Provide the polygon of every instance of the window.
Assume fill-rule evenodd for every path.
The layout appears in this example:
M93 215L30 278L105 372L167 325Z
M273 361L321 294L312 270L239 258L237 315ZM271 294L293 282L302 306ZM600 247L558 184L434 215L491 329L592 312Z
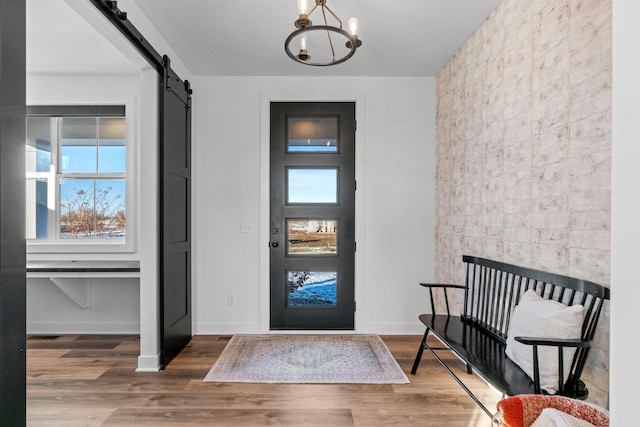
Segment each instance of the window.
M126 235L127 202L126 191L127 155L125 106L83 107L28 107L26 128L27 218L27 239L60 243L69 242L124 242Z

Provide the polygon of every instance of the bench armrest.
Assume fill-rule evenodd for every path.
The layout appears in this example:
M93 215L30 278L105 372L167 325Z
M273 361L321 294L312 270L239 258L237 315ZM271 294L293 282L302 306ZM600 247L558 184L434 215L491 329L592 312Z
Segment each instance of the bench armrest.
M566 347L578 348L591 347L591 341L584 341L580 339L545 338L539 337L526 337L518 336L513 339L523 344L532 346L533 354L534 385L536 394L541 394L540 386L539 369L538 346L550 346L558 348L558 356L559 378L558 391L562 392L564 388L564 355L563 349Z
M465 285L453 284L449 284L429 283L420 283L420 287L421 286L429 288L454 288L465 289Z
M515 340L523 344L528 345L538 345L560 347L567 347L582 348L591 346L591 341L584 341L580 339L570 339L552 338L530 337L523 337L519 336L514 338Z
M447 291L449 289L459 289L463 290L466 288L464 285L452 284L425 283L424 283L420 283L420 285L429 289L430 301L432 311L432 315L435 315L436 313L433 294L433 288L439 288L443 289L444 293L446 308L447 312L447 316L450 316L450 312L448 296Z

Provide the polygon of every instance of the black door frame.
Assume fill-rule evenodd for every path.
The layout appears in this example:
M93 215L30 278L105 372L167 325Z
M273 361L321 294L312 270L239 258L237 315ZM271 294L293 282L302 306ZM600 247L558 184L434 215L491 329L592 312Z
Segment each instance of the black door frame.
M270 266L269 282L275 280L282 286L270 284L270 321L269 326L271 330L289 329L316 330L354 330L355 324L355 187L356 103L352 101L319 101L287 102L270 101L270 178L270 219L269 230L281 228L282 233L271 233ZM308 165L338 167L339 200L337 204L299 205L286 203L284 193L286 189L284 174L286 167L280 171L274 171L274 167L281 168L283 164L303 167ZM316 218L318 214L327 218L343 217L345 210L351 213L338 224L338 256L301 256L284 256L287 249L285 217L294 218ZM308 306L288 307L286 302L285 281L285 271L289 268L303 268L303 265L321 271L337 271L339 281L348 286L338 287L338 306ZM338 117L339 134L338 141L339 150L335 153L286 153L286 117ZM277 207L273 206L274 196Z
M26 277L25 192L26 188L24 150L26 133L26 0L0 0L0 221L2 225L0 240L0 425L21 426L26 425Z
M261 96L260 105L260 205L260 302L259 328L262 333L270 333L270 235L269 231L270 189L270 107L272 102L354 102L356 106L356 120L358 128L362 128L366 121L366 92L348 87L339 87L330 92L277 90L266 92ZM365 241L365 215L363 207L365 203L365 193L361 191L356 191L356 226L355 230L358 247L355 258L355 295L356 301L364 301L367 289L363 286L365 274L363 262L366 248ZM364 160L366 148L364 143L366 138L363 133L356 131L356 181L364 182L366 167ZM364 321L364 314L361 303L357 305L354 317L356 334Z

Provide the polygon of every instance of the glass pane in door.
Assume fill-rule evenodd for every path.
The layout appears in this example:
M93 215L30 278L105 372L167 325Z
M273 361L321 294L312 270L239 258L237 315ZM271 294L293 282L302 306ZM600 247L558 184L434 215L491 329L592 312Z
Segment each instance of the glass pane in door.
M287 152L301 152L334 153L338 151L337 143L338 125L338 121L337 117L288 117L288 135Z
M288 281L288 306L335 306L337 303L337 272L318 272L296 271L289 271L287 275Z
M325 204L329 203L333 204L337 203L338 197L338 168L298 168L289 167L287 171L286 183L287 189L287 204Z
M315 219L287 219L287 255L335 255L337 252L337 220Z

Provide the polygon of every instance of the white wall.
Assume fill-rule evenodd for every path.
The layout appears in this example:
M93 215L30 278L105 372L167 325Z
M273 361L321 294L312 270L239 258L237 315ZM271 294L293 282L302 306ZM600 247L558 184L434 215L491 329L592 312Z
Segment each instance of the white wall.
M434 261L435 95L435 80L431 78L361 78L197 77L192 80L194 91L194 264L193 279L194 334L232 333L254 333L267 330L268 308L268 269L267 233L268 197L262 189L268 176L264 132L262 127L265 121L263 104L271 99L356 101L358 122L356 173L358 180L356 237L358 244L356 259L356 332L395 333L423 333L416 316L426 309L427 298L417 282L433 279ZM241 233L241 222L252 225L254 233ZM236 305L226 305L229 292L236 295Z
M47 278L28 278L27 283L27 333L138 333L140 329L140 293L139 280L134 278L93 279L90 285L79 284L73 285L89 289L90 303L88 307L79 306ZM102 104L127 104L128 125L138 127L139 75L37 75L27 76L27 105ZM134 240L130 250L116 253L92 253L86 250L73 253L28 253L28 261L82 260L135 261L140 260L138 231L139 227L139 202L135 199L127 201L132 214L129 238ZM139 157L135 129L128 129L129 148L134 151L133 160L134 165ZM135 188L140 181L138 169L136 165L127 172L127 182Z
M140 323L139 310L140 299L138 279L132 278L107 279L103 278L96 278L90 279L89 285L90 306L85 308L78 305L53 283L48 278L29 278L27 282L27 333L53 334L70 333L102 333L109 334L118 333L135 334L139 332ZM72 279L80 282L78 286L86 286L85 279Z
M194 124L193 141L194 163L194 259L193 284L194 330L195 334L256 332L268 329L264 321L268 290L261 284L268 283L268 271L264 272L264 252L261 245L265 230L260 226L264 216L262 209L268 201L261 200L261 182L265 158L261 154L266 142L261 133L263 122L261 106L269 96L284 94L298 100L313 95L314 99L356 100L359 120L357 164L358 186L358 208L357 299L356 328L358 332L395 333L421 333L416 316L425 309L426 296L416 283L433 279L434 255L435 82L433 78L260 78L220 77L216 78L197 78L194 82ZM83 324L86 332L134 332L138 330L140 310L130 305L129 301L140 301L137 280L123 280L128 286L113 285L113 292L104 292L105 280L92 285L92 297L97 305L86 309L77 306L50 283L40 279L29 286L29 332L81 332ZM29 104L86 102L99 103L140 96L140 76L29 76ZM74 254L75 259L141 259L137 244L134 252L108 255ZM292 87L329 87L332 91L291 91ZM254 233L240 233L242 222L253 225ZM237 305L227 306L227 293L236 294ZM52 259L50 255L37 254L30 259ZM68 254L59 254L55 259L70 259ZM145 182L136 171L135 179Z
M616 283L611 299L610 404L612 426L624 425L637 418L637 400L634 392L629 392L638 382L639 376L634 355L628 353L629 340L637 322L634 306L640 299L640 288L637 284L637 257L640 238L640 203L637 184L640 180L638 161L640 157L640 141L637 124L640 114L640 80L640 59L637 54L640 43L640 28L637 23L640 16L640 3L623 0L613 0L613 60L612 101L613 106L612 123L612 243L611 283Z

